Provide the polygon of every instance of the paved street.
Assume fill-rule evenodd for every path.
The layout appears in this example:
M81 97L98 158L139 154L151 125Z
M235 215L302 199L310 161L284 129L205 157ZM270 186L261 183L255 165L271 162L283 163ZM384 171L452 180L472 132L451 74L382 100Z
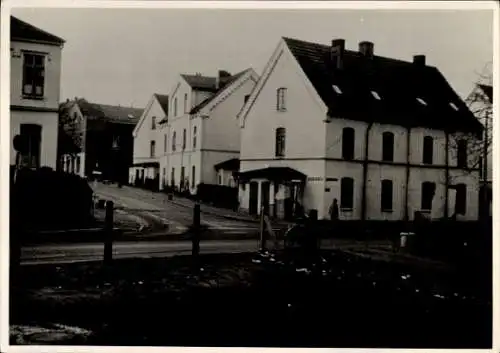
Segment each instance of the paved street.
M168 232L173 234L185 232L192 223L193 217L193 208L181 206L168 200L166 194L153 192L146 190L124 186L120 189L115 185L106 185L101 183L95 184L91 184L96 194L100 197L115 202L117 207L121 207L123 211L141 217L151 225L156 230L163 229L165 225L168 225ZM211 229L228 234L245 234L257 232L259 226L258 222L251 222L227 219L222 216L204 213L202 204L201 224ZM277 226L275 230L280 229Z
M82 244L67 244L47 245L24 247L22 250L21 259L22 265L30 265L37 264L79 262L102 260L104 249L102 243ZM137 258L166 257L191 254L191 242L187 241L156 241L154 242L118 242L113 245L114 257L118 259L125 258ZM232 253L254 251L258 250L258 240L240 240L238 241L205 241L200 243L200 254L221 253Z
M104 249L103 243L76 243L72 244L48 244L22 247L21 261L23 265L96 261L102 260ZM125 258L138 258L167 257L181 255L190 255L192 243L188 241L159 240L151 241L142 240L143 241L130 241L114 242L113 247L114 258L120 259ZM369 257L386 257L389 246L385 241L358 242L346 239L324 239L321 244L321 249L339 249L356 254L360 251L365 252L369 250L376 252ZM259 240L209 240L200 242L200 254L221 253L253 252L259 250ZM273 248L273 241L268 241L268 247ZM360 254L361 257L367 254Z

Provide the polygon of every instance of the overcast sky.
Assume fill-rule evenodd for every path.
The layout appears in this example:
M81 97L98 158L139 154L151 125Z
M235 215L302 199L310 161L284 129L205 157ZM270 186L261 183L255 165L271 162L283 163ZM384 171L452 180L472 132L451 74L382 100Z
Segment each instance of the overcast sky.
M348 10L265 10L117 9L12 9L12 15L63 38L67 41L63 50L61 100L78 96L99 103L144 107L153 93L169 93L179 73L199 73L214 76L219 68L234 73L252 66L260 75L281 36L285 36L327 44L334 38L345 38L347 49L357 49L358 41L367 40L374 42L375 54L411 61L414 54L426 54L428 64L438 67L459 95L465 97L471 90L479 72L493 60L492 33L493 11L432 11L410 10L404 11Z

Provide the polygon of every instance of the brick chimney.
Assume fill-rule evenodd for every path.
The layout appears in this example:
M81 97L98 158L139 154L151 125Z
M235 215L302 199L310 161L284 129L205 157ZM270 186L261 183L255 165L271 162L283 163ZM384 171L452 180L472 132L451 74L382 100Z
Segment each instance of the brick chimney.
M227 82L231 76L231 74L227 71L223 70L219 70L218 72L218 76L216 78L216 89L219 89L223 87Z
M344 52L345 48L345 40L343 39L333 39L331 43L330 54L330 58L332 62L334 67L337 69L342 69L343 65Z
M359 51L361 55L367 58L373 58L374 52L374 43L373 43L369 41L363 41L359 43Z
M413 64L417 66L422 67L426 66L426 56L424 55L417 55L413 56Z

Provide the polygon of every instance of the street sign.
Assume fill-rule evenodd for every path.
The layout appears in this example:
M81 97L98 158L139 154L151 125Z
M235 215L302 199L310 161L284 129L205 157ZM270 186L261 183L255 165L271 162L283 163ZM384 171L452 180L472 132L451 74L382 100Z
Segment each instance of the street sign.
M13 139L13 143L14 149L18 152L22 153L26 153L28 149L28 139L23 135L15 135Z

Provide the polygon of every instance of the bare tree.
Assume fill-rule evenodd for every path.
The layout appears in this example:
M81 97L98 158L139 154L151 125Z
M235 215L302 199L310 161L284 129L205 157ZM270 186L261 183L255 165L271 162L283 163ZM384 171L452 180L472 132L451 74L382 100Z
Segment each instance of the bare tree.
M492 78L491 67L488 63L482 73L477 73L479 78L474 88L465 101L468 107L484 128L481 136L475 133L471 133L460 135L454 135L450 140L450 149L455 158L457 156L458 146L462 140L466 142L466 149L469 162L468 170L480 168L483 181L486 181L488 177L488 159L492 152L492 133L493 127L492 120L493 116L492 107Z
M83 150L83 132L82 120L75 116L71 116L69 113L69 109L65 106L62 106L60 110L59 119L59 134L60 156L61 158L64 155L69 155L72 159L76 158L77 154Z

